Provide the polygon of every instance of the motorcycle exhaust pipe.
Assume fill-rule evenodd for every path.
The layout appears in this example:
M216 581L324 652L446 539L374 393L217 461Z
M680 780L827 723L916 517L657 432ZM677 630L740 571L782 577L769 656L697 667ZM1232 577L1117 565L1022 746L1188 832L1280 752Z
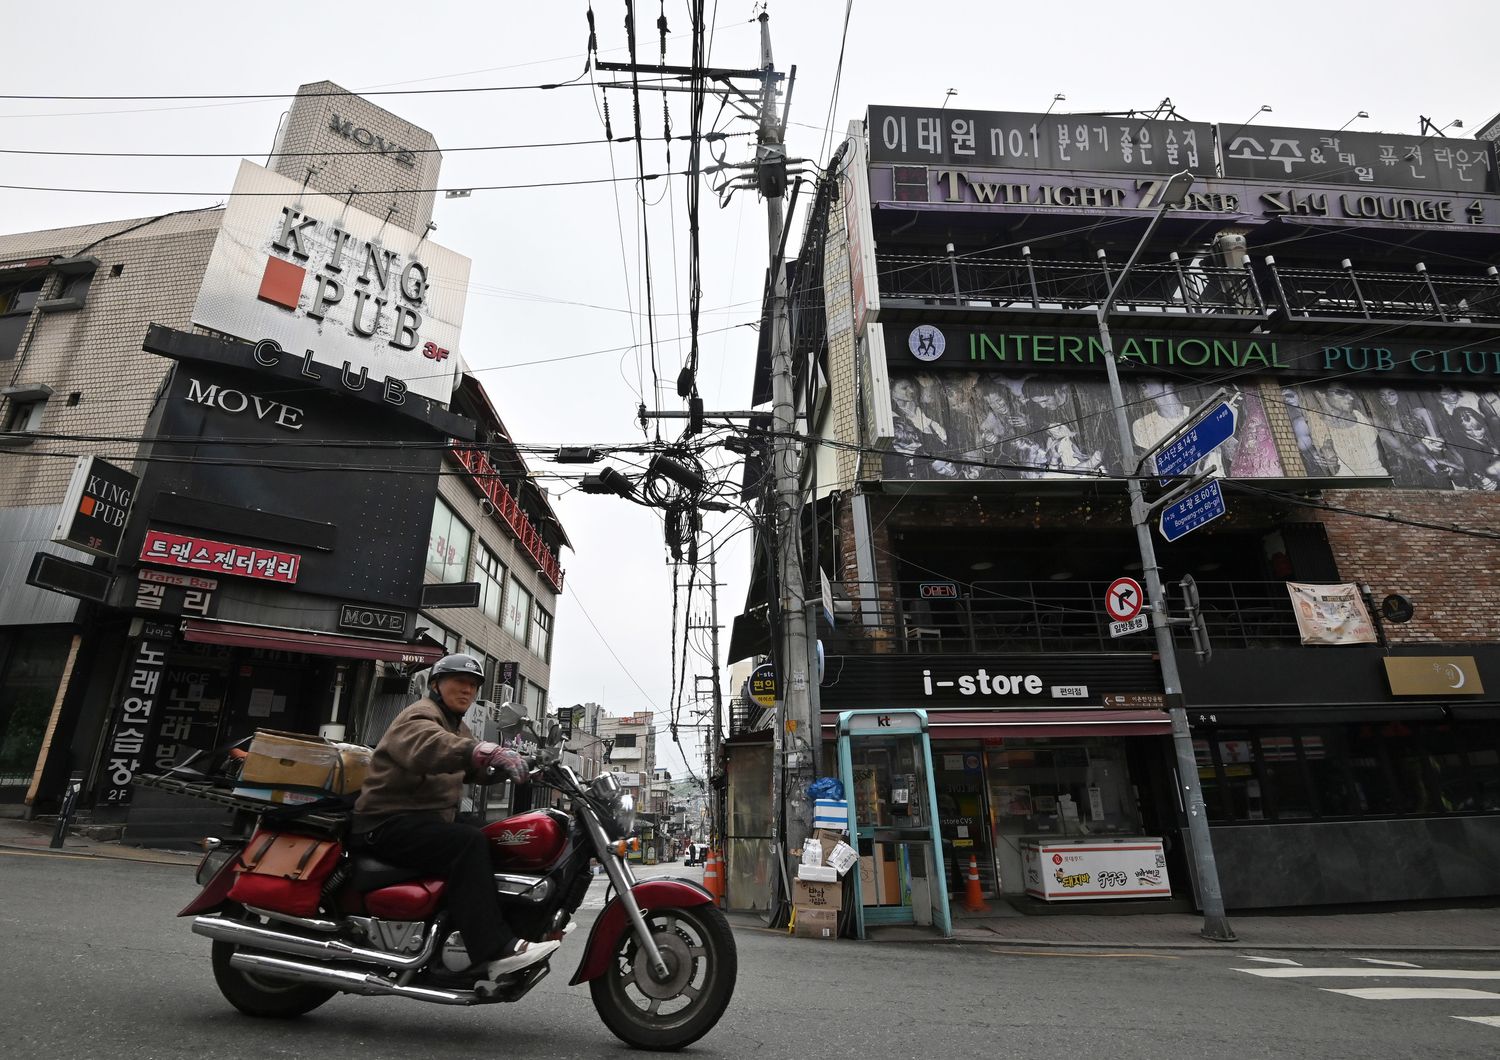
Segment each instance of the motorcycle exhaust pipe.
M362 948L336 939L315 939L213 915L195 917L192 927L193 932L215 940L253 949L270 950L319 959L340 959L404 970L421 967L429 960L436 942L436 931L430 928L426 944L420 952L406 958L383 951Z
M473 1005L477 999L474 994L414 986L403 986L389 982L377 974L308 964L267 955L236 952L230 957L231 966L240 970L366 996L396 996L426 1002L453 1005Z

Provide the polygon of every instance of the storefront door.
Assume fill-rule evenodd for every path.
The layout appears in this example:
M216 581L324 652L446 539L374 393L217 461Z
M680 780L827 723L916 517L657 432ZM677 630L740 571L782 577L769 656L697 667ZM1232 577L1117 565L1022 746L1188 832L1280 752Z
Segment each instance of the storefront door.
M971 743L942 743L935 746L933 752L939 820L947 875L947 887L950 894L964 895L971 859L977 871L982 889L986 894L997 894L995 863L992 847L992 833L985 789L983 747L977 740Z

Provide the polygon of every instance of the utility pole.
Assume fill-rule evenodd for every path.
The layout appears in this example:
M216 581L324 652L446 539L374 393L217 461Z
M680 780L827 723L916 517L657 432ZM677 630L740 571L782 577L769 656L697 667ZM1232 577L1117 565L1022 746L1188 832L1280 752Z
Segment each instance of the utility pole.
M796 416L785 266L779 254L785 226L784 201L787 182L787 163L784 142L784 116L778 120L768 13L760 13L761 65L765 79L761 95L761 118L758 131L756 185L766 200L769 253L768 313L771 324L771 361L774 497L770 518L774 521L781 629L777 691L779 708L774 729L776 810L784 816L783 858L804 843L811 825L805 791L812 778L812 741L817 736L808 693L808 648L805 585L801 548L801 445L795 440Z
M786 275L781 256L784 243L788 164L784 142L785 125L796 68L792 67L785 99L778 115L777 88L784 76L774 68L767 13L759 14L762 62L755 70L595 62L595 69L668 78L686 76L718 84L727 104L758 124L756 157L753 165L724 167L752 170L745 184L730 182L725 187L753 186L766 200L768 243L767 313L770 319L773 446L770 453L774 493L765 527L776 546L775 572L781 621L776 655L778 708L774 728L772 840L783 862L776 880L788 880L788 851L800 847L810 831L811 809L804 792L812 779L818 729L812 714L809 684L811 651L800 534L802 445L795 439L796 415ZM662 84L652 86L659 91L693 91L689 86ZM715 708L717 716L721 694L715 669ZM758 95L734 82L757 82Z

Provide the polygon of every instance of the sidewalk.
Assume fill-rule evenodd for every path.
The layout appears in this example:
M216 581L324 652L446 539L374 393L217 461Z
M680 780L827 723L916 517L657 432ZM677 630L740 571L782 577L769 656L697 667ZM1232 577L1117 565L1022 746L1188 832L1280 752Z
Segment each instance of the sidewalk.
M1319 951L1340 950L1500 953L1500 905L1433 908L1373 905L1366 907L1324 907L1304 913L1233 912L1228 919L1238 939L1229 943L1209 941L1199 935L1203 920L1199 914L1177 912L1127 915L1091 915L1081 912L1052 916L955 916L955 942L1011 949L1042 948ZM939 941L929 929L881 928L871 935L878 942Z
M0 817L0 850L108 859L194 868L201 857L200 853L146 849L125 845L117 841L101 841L74 834L67 835L62 849L52 850L50 845L55 819L31 821Z

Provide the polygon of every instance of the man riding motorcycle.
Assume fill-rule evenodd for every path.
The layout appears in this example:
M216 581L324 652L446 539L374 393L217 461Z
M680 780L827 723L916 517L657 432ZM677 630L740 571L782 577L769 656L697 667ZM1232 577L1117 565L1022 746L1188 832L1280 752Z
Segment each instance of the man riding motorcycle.
M472 963L470 968L453 976L466 987L511 974L538 962L559 946L557 941L534 943L517 939L503 918L493 881L489 841L478 828L454 821L464 785L508 779L519 785L529 782L528 765L517 751L476 739L462 719L481 689L485 673L478 659L460 652L440 659L429 672L429 694L404 709L387 728L375 750L354 811L352 843L390 864L439 874L446 880L448 908Z

